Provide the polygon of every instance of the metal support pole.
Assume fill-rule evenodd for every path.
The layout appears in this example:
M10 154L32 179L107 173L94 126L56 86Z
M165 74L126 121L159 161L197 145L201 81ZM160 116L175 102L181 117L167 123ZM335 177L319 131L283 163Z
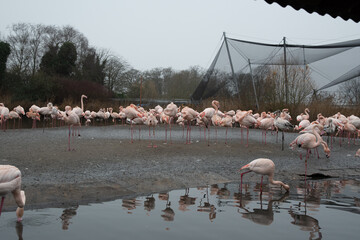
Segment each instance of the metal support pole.
M257 95L254 81L252 69L250 59L248 59L250 71L252 82L254 92L256 101L256 105L258 112L259 110L259 105Z
M141 108L141 104L142 92L142 75L140 78L140 106Z
M287 67L286 50L286 39L287 38L283 37L284 54L284 67L285 83L285 90L286 106L288 103L288 82L287 71Z
M233 81L235 82L237 90L238 97L240 97L239 92L238 84L236 78L235 80L235 75L232 61L231 56L229 49L227 40L225 32L223 32L224 39L226 46L227 51L230 65L232 73Z

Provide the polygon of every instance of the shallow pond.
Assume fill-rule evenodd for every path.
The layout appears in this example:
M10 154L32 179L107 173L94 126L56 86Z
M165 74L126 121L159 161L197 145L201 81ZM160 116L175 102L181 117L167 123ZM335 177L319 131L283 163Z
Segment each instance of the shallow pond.
M269 185L264 184L261 195L259 183L247 183L242 186L242 194L240 194L239 183L221 184L173 191L129 198L119 199L115 201L69 207L65 209L57 208L50 208L25 211L24 220L20 223L16 222L15 212L3 212L0 218L0 239L50 239L166 239L268 239L357 239L360 234L360 181L354 180L337 180L307 181L307 191L305 191L303 184L291 190L290 194L278 188L269 189Z

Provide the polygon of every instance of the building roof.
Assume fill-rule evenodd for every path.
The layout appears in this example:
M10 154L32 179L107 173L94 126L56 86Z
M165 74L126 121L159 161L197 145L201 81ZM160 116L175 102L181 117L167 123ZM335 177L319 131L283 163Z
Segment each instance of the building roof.
M283 7L290 6L296 10L303 9L309 13L315 12L323 16L327 14L334 18L340 17L346 21L350 19L357 23L360 21L360 1L354 0L340 0L342 1L336 0L331 1L329 0L265 0L268 4L277 3Z

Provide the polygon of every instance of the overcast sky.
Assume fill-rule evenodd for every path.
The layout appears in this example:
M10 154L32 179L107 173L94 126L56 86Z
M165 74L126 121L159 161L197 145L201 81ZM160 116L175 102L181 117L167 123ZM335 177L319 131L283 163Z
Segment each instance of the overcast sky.
M225 31L227 36L246 40L273 43L279 43L285 35L290 43L305 44L318 44L360 38L360 23L355 23L351 20L346 21L339 17L334 19L328 15L322 16L316 13L310 14L303 10L297 11L290 7L283 8L277 4L268 5L264 0L177 0L63 0L59 1L39 0L2 0L1 4L0 25L0 32L2 37L8 33L7 29L11 24L20 22L61 26L70 25L86 36L91 46L108 49L117 55L122 57L135 68L142 71L158 67L171 67L176 70L187 69L191 66L198 66L208 68L220 45L222 35Z

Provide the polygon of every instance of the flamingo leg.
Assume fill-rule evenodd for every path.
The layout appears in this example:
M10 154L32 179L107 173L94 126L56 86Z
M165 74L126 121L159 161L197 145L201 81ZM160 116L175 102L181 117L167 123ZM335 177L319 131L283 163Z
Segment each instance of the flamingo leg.
M171 129L171 124L172 118L170 118L170 124L169 128L170 132L170 144L172 144L172 140Z
M240 125L241 133L241 144L243 144L243 129Z
M282 131L282 152L284 149L284 131Z
M68 151L70 151L70 142L71 132L71 128L69 124L69 128L68 139Z
M260 194L262 194L262 189L263 179L263 175L261 178L260 190Z

